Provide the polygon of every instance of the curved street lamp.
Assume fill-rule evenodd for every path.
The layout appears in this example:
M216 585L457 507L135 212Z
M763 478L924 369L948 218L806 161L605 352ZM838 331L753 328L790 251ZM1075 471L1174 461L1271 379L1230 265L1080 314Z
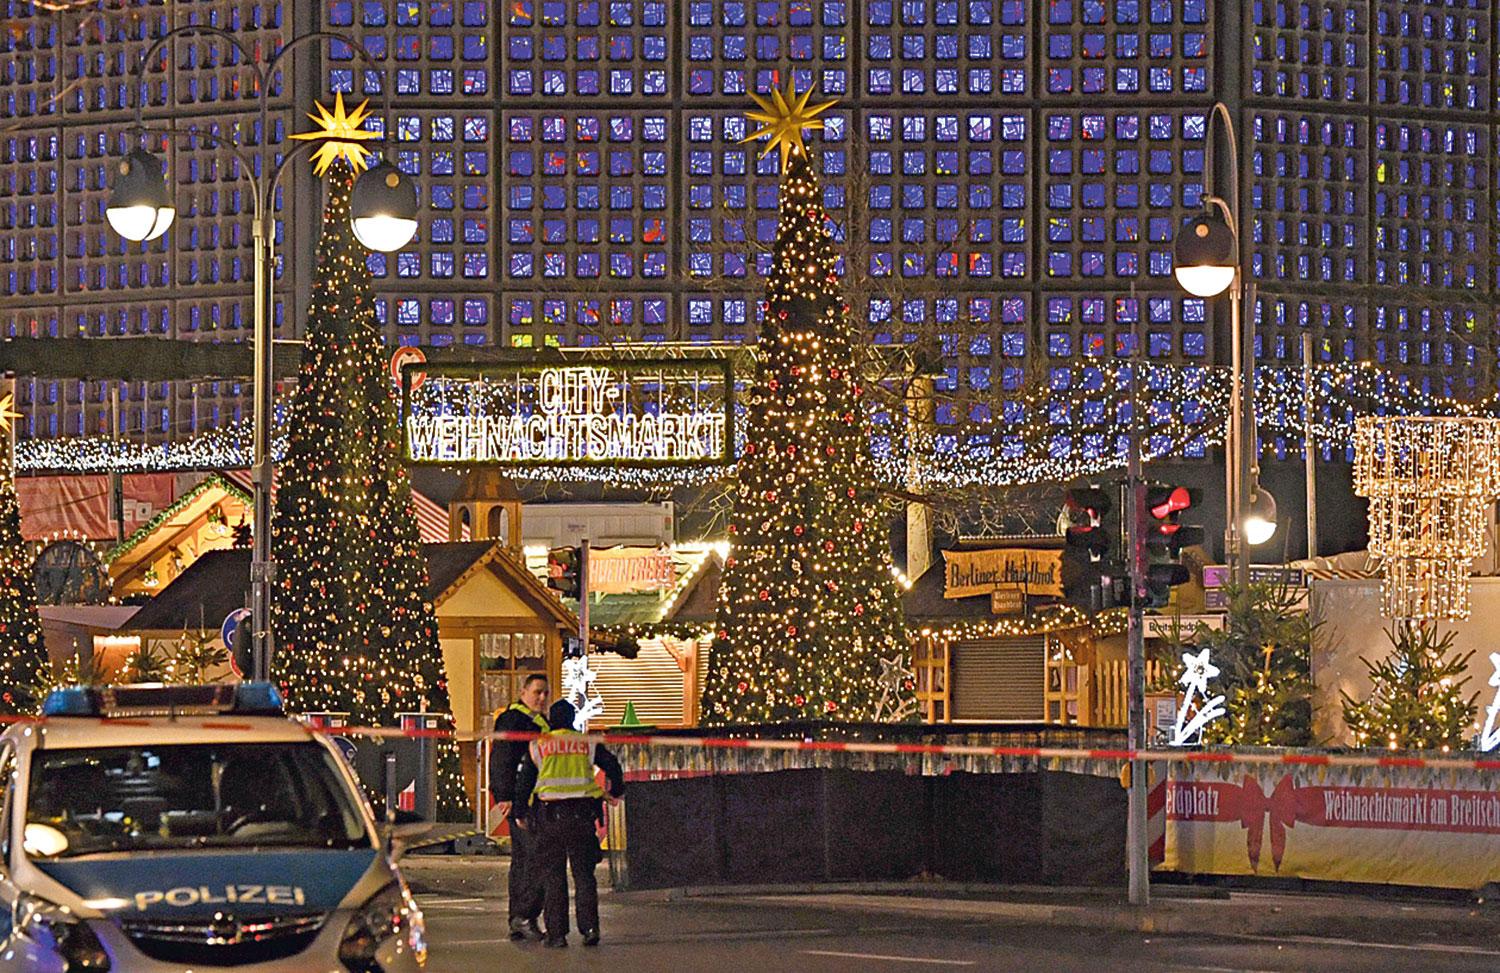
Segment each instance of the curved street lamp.
M369 249L384 252L394 252L409 243L418 229L417 213L418 205L415 187L411 179L385 160L358 176L351 194L351 221L354 234L361 244Z
M1248 580L1248 560L1244 552L1246 514L1253 494L1269 497L1256 483L1254 402L1254 356L1253 329L1243 326L1243 306L1255 304L1255 282L1244 282L1239 244L1239 152L1232 117L1224 103L1215 101L1208 118L1209 130L1205 137L1203 211L1187 223L1179 233L1174 248L1174 275L1182 289L1195 296L1210 299L1228 291L1231 315L1231 403L1225 446L1226 511L1225 556L1233 582L1242 588ZM1214 193L1213 121L1221 122L1229 143L1231 186L1227 198Z
M253 297L253 343L254 349L252 478L254 486L253 545L251 571L252 679L268 680L273 647L270 606L274 571L270 548L272 475L271 434L274 390L273 385L272 275L275 214L271 202L289 163L314 142L308 141L288 149L277 163L268 140L270 84L289 52L314 40L334 40L346 45L370 69L381 70L381 66L357 40L336 32L313 31L289 39L271 59L260 62L233 33L212 26L195 24L176 28L157 38L141 57L132 76L138 90L169 40L192 35L212 36L232 46L256 77L262 143L258 146L259 166L239 143L199 130L189 134L232 152L240 161L239 174L250 183L252 207ZM118 234L136 243L156 239L169 229L177 212L162 160L139 146L121 160L105 218ZM409 243L417 228L415 190L409 179L384 162L357 179L351 200L351 222L359 242L372 249L393 251ZM174 137L175 131L148 130L143 123L144 98L137 97L135 134ZM383 83L385 131L389 131L391 98L389 82Z
M175 203L165 177L165 166L159 159L143 148L137 148L118 163L114 187L106 213L107 220L116 233L128 240L138 242L153 240L166 233L174 221L176 213Z
M1234 282L1238 267L1237 241L1228 221L1214 208L1190 221L1179 234L1174 250L1174 275L1182 288L1197 297L1212 298L1229 289Z
M1270 540L1277 530L1277 508L1274 496L1257 482L1254 486L1242 526L1246 542L1250 546L1258 546Z

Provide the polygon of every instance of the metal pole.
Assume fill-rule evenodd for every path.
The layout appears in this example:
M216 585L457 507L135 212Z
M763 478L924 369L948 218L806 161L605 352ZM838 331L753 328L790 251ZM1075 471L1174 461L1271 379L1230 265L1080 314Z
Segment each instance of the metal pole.
M1255 363L1254 340L1254 312L1258 286L1252 281L1244 288L1243 305L1238 314L1239 350L1237 367L1240 373L1238 406L1239 418L1236 427L1236 486L1234 520L1238 560L1236 583L1242 589L1248 584L1251 555L1246 544L1243 524L1250 504L1250 493L1258 472L1258 449L1254 410Z
M1313 343L1311 334L1304 332L1302 338L1303 420L1304 436L1307 557L1310 561L1318 556L1316 475L1315 462L1316 445L1314 432L1313 373L1312 359Z
M125 540L123 473L116 467L111 469L109 476L111 499L115 522L117 543L123 545ZM110 415L112 443L117 444L120 438L119 384L112 381L110 389Z
M14 457L17 439L17 423L21 416L14 418L0 417L0 481L9 481L14 490ZM12 404L11 411L15 411L14 406L18 385L17 376L13 374L0 374L0 399L10 395ZM36 380L32 378L31 401L33 424L37 405Z
M579 552L579 611L578 616L581 651L585 657L589 652L589 539L586 534L580 539Z
M1241 295L1238 272L1230 293L1231 321L1231 373L1230 416L1226 432L1225 451L1225 468L1226 486L1225 557L1230 579L1235 586L1242 586L1245 579L1241 572L1240 522L1243 513L1240 503L1239 478L1241 443L1240 431L1242 426L1242 331Z
M1139 424L1138 384L1141 378L1141 314L1137 313L1132 327L1135 334L1131 366L1130 423L1128 439L1126 503L1122 505L1122 520L1126 521L1129 597L1127 641L1127 699L1128 747L1135 752L1146 746L1144 622L1142 598L1146 583L1145 540L1140 530L1145 512L1145 491L1143 487ZM1133 906L1146 907L1150 901L1149 850L1147 803L1147 762L1131 761L1127 813L1128 902Z
M254 260L254 289L253 458L252 475L254 490L252 562L251 566L252 676L255 680L269 680L273 643L271 629L271 586L275 575L271 557L271 510L273 469L270 449L273 385L272 359L273 341L269 290L271 275L269 229L264 210L254 213L253 238ZM270 201L262 200L263 208Z

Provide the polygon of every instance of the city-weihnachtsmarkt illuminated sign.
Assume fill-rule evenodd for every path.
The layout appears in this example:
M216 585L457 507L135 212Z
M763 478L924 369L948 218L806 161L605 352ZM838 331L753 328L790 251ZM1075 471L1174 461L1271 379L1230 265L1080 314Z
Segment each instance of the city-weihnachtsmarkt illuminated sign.
M575 364L508 364L473 366L423 365L421 383L405 382L403 420L408 459L414 463L467 465L556 466L614 464L625 466L709 465L732 462L731 372L728 362L712 358Z

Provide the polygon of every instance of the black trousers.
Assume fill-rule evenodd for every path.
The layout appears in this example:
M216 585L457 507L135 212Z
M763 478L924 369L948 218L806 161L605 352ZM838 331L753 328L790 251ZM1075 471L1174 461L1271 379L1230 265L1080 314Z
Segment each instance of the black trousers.
M537 862L544 894L545 929L549 937L565 936L569 930L567 913L568 899L567 872L572 872L577 923L580 930L585 932L599 929L598 898L595 867L602 858L595 827L595 817L598 801L580 799L540 803L535 816L538 841Z
M508 818L511 843L511 862L508 880L508 915L510 919L536 920L541 914L543 905L542 874L538 867L537 859L538 837L533 827L520 827L515 813Z

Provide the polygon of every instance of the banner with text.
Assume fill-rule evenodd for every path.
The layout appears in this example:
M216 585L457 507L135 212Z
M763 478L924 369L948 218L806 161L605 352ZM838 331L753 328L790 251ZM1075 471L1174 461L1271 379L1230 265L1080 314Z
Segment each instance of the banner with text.
M1256 875L1322 880L1471 889L1500 880L1500 801L1492 774L1400 768L1207 767L1174 765L1167 783L1165 870L1199 874Z
M588 586L592 594L621 594L659 591L670 588L677 582L677 571L669 550L664 547L620 547L591 549L589 553Z
M950 599L986 594L1005 588L1018 588L1028 595L1061 596L1063 592L1060 575L1062 551L1004 548L1003 549L942 551L945 562L945 598Z
M403 424L408 458L412 463L529 466L691 466L733 463L732 376L727 359L621 360L571 364L419 365L426 379L418 389L412 381L416 366L403 366Z
M14 482L21 513L22 536L26 540L45 539L60 536L107 540L116 538L118 529L113 512L110 478L105 475L21 476ZM126 474L122 479L124 533L128 536L174 502L177 497L177 476L171 473Z

